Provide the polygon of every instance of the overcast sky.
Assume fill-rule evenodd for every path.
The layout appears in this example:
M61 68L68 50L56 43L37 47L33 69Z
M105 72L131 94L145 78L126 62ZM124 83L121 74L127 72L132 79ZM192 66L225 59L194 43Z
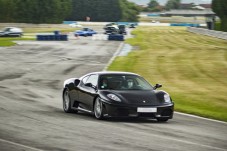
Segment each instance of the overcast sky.
M212 0L181 0L182 3L191 3L200 4L203 3L201 4L211 3ZM131 1L141 5L145 5L149 2L151 1L149 0L129 0L127 1ZM158 4L165 5L165 3L169 0L157 0L156 1L160 3Z

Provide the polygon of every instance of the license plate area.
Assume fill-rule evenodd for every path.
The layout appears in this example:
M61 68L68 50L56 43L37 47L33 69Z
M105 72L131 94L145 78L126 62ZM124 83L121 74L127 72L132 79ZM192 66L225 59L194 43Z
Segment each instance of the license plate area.
M149 107L138 107L137 110L138 113L156 113L157 112L157 108Z

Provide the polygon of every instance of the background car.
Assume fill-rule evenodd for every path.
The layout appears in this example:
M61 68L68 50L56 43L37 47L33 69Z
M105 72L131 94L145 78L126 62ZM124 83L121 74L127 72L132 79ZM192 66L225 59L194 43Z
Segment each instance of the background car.
M106 24L103 28L104 28L104 30L108 27L117 27L118 29L118 24L113 22L111 23Z
M136 28L136 25L134 23L130 23L132 24L129 24L129 28Z
M127 34L126 29L126 25L118 25L119 30L119 34L125 34L126 35Z
M104 34L119 34L119 28L114 26L107 26L109 27L105 27L104 30L105 30Z
M143 117L154 118L160 121L167 121L173 117L174 105L171 98L167 92L160 90L156 90L162 86L159 83L154 86L150 85L144 78L137 74L126 72L94 72L85 75L79 78L72 78L64 81L62 97L63 97L63 110L68 113L71 112L76 112L80 111L89 113L94 114L95 118L99 119L103 119L105 117Z
M23 34L23 30L21 28L13 27L8 27L4 28L1 32L0 30L0 37L21 37Z
M68 25L71 27L75 27L82 28L83 26L77 23L72 23Z
M78 30L74 32L74 35L77 36L86 36L84 37L89 36L93 36L91 35L96 34L98 33L93 30L94 29L87 28L83 28L82 30Z

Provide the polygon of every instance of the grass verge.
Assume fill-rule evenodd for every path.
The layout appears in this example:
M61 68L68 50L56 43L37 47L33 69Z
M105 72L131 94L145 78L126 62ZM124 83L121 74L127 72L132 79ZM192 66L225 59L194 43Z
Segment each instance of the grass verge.
M23 28L24 34L22 37L23 38L17 37L0 37L0 48L1 46L5 47L8 46L12 46L16 44L16 43L12 42L15 40L35 40L36 38L36 33L43 33L52 32L53 34L53 31L60 31L61 33L65 33L72 32L80 28L70 28L72 27L64 28L52 28L48 27L44 28L45 27L41 28L37 27L35 28L31 28L27 27L29 28Z
M16 43L12 41L19 40L35 40L35 38L27 38L13 37L3 37L5 38L1 37L0 38L0 47L12 46L16 44Z
M227 82L226 78L227 72L227 41L205 36L194 34L186 31L186 28L182 27L139 27L132 32L136 37L125 41L139 49L131 52L126 56L117 57L108 69L108 70L136 72L146 78L151 84L160 83L164 85L163 89L170 93L175 103L175 110L183 112L220 120L227 121Z

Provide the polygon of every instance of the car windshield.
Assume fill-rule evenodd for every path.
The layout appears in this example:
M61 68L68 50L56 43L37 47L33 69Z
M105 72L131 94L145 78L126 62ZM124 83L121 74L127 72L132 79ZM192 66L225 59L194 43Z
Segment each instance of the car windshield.
M88 28L83 28L83 31L90 31L90 29Z
M9 29L11 28L3 28L2 32L3 31L6 32L11 30Z
M100 76L99 81L99 89L104 90L110 89L111 90L152 90L153 88L148 82L141 77L136 75L128 75L122 74L124 75L116 74L111 74L109 75L104 75Z
M125 29L125 25L119 25L118 27L121 29Z

